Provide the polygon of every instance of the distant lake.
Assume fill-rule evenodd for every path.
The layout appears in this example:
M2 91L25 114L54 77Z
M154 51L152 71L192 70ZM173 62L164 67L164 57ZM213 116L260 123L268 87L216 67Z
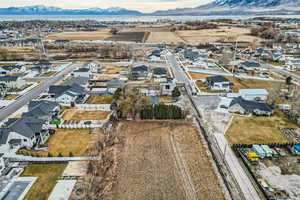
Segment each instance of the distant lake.
M119 21L136 22L141 21L150 22L167 19L172 20L184 21L191 20L199 20L220 19L244 19L256 17L271 17L294 18L300 18L300 15L267 15L265 16L261 15L257 16L241 15L218 15L196 16L145 16L111 15L0 15L0 21L15 21L38 20L60 20L64 21L73 20L85 20L110 21Z

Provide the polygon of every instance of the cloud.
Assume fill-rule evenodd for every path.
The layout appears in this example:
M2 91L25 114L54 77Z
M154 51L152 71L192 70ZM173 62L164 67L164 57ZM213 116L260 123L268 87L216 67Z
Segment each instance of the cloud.
M82 8L101 7L99 8L117 7L121 7L131 9L139 10L145 12L152 12L158 10L162 10L178 8L189 7L195 7L208 2L212 0L84 0L86 1L80 0L0 0L0 7L21 6L43 5L48 6L54 6L64 8L68 8L73 9Z

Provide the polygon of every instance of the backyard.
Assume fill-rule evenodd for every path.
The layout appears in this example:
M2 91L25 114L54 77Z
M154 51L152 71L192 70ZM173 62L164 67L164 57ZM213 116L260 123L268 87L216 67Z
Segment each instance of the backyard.
M28 150L23 149L17 152L21 154L36 155L45 157L49 155L53 156L57 156L60 154L63 156L70 156L71 153L73 157L74 156L82 156L91 145L102 138L102 130L96 133L91 133L92 129L59 129L48 139L47 143L48 147L47 151L43 152L30 151Z
M87 101L88 104L111 104L113 99L113 96L90 96Z
M64 111L63 118L65 120L73 120L77 121L90 120L103 120L107 119L108 115L112 112L108 111L94 110L82 110L72 109L68 109Z
M57 181L59 177L63 172L66 166L66 164L29 164L25 169L21 175L21 176L26 177L38 177L37 181L35 182L26 195L24 199L25 200L43 200L48 199L49 196Z
M278 128L294 128L298 126L293 123L280 111L276 111L274 115L270 117L266 117L262 116L258 117L254 116L248 117L235 115L230 127L226 133L226 136L231 144L275 144L273 143L281 144L285 144L290 142L281 132Z

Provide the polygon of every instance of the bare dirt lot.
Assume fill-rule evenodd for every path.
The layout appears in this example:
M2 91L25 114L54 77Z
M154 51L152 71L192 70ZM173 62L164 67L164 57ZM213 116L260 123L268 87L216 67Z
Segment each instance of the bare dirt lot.
M106 40L111 41L121 41L138 42L142 42L145 34L145 32L118 32L117 34L113 35L110 37L106 38Z
M124 140L124 144L119 147L120 156L119 154L120 161L117 167L117 175L116 182L113 186L112 191L113 199L118 200L128 200L137 199L150 200L162 199L167 200L182 199L196 199L217 200L224 199L223 192L210 162L205 148L202 143L201 139L197 134L197 129L187 122L169 122L165 121L145 122L135 122L123 122L119 124L120 137Z
M252 42L256 40L259 41L260 39L256 37L250 36L250 29L245 28L229 27L220 27L217 29L193 30L190 30L178 31L175 33L187 43L196 43L213 42L217 42L223 39L224 37L225 41L223 42L235 42L237 38L238 42Z
M109 32L109 30L104 30L102 31L86 31L72 32L68 32L54 33L47 36L46 39L51 40L104 40L112 35Z
M179 37L173 32L151 32L146 42L151 43L168 43L166 44L173 43L184 43L184 40L183 40Z

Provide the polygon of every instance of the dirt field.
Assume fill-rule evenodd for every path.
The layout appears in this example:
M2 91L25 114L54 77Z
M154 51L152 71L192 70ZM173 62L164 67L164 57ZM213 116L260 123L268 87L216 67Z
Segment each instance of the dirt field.
M151 43L168 43L166 44L173 43L179 43L183 42L184 44L184 40L183 40L179 37L173 32L151 32L146 42Z
M205 78L213 76L213 75L206 74L202 74L193 72L188 72L191 77L195 80L201 79L205 79Z
M250 36L250 29L233 27L230 28L226 27L220 27L217 29L193 30L190 30L178 31L175 33L187 43L196 43L213 42L217 42L221 40L223 37L225 40L225 42L235 42L237 37L238 42L251 42L256 41L254 40L260 41L260 39L256 37Z
M90 104L111 104L113 99L113 97L111 96L90 96L88 99L87 103Z
M75 120L79 121L86 120L105 120L111 112L98 110L83 110L69 109L65 111L63 117L64 120Z
M145 34L145 32L118 32L118 33L107 38L106 39L106 40L113 41L121 41L138 42L142 42Z
M253 117L235 116L230 128L229 129L226 134L226 136L231 144L270 144L274 143L283 144L290 142L280 131L279 128L293 128L298 127L283 115L285 114L280 112L276 112L273 116L269 117Z
M107 66L105 67L104 67L103 71L108 74L118 74L122 71L126 70L126 68L122 66Z
M111 35L109 32L109 30L105 30L101 31L90 31L68 32L64 32L51 34L46 37L46 39L51 40L104 40L109 37L111 37Z
M119 147L120 154L120 162L117 168L117 180L112 189L113 200L128 200L137 199L150 200L196 199L217 200L224 199L224 196L208 157L196 130L190 123L184 122L122 122L119 126L120 136L124 141L124 145Z
M96 80L110 80L114 78L118 78L122 77L121 75L117 74L104 74L94 73L93 76L93 78L91 79Z

